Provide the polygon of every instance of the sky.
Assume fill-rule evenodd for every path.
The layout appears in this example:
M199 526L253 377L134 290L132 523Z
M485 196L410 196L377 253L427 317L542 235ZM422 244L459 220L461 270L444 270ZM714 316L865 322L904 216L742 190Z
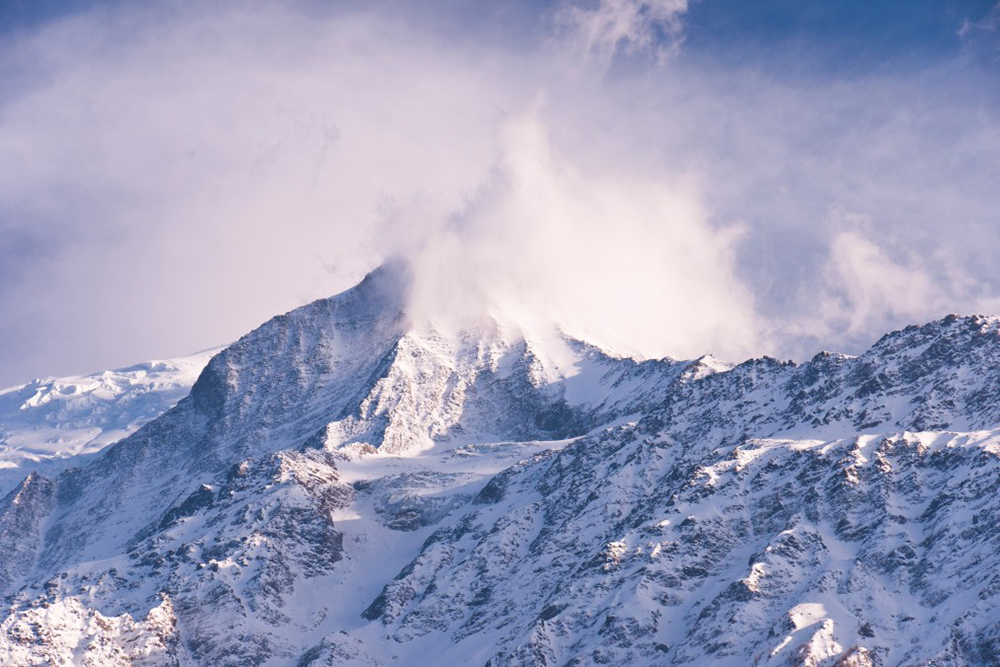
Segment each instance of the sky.
M764 354L803 361L822 349L858 354L887 331L949 314L1000 313L1000 42L1000 5L994 1L626 0L474 2L328 1L11 0L0 4L0 386L180 355L229 342L276 314L341 291L388 258L403 254L418 268L413 312L432 318L462 317L487 306L532 323L549 321L626 353L691 358L707 352L734 361Z

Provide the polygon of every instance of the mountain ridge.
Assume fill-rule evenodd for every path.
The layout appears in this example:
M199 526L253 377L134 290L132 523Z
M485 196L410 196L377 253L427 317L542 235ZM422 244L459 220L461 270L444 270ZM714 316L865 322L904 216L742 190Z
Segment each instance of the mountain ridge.
M498 665L611 663L662 664L987 664L1000 653L1000 565L988 556L1000 547L990 529L1000 518L1000 317L951 317L887 334L857 358L822 352L801 365L759 357L731 367L706 356L693 361L630 360L562 335L539 341L493 319L447 334L406 317L408 274L394 266L369 275L358 287L272 319L212 358L186 398L85 465L50 478L33 473L0 503L0 579L7 606L0 622L0 660L19 663L172 664L414 664L438 660Z

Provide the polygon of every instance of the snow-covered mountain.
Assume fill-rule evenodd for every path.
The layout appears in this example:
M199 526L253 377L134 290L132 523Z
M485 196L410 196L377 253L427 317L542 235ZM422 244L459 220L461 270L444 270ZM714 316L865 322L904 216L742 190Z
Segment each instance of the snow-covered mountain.
M126 436L172 407L185 396L210 358L222 348L216 348L180 358L150 361L125 368L80 376L38 379L26 384L0 390L0 493L5 494L33 470L52 473L68 465L79 465L81 457L95 453Z
M6 598L0 629L0 661L5 664L286 665L560 665L615 664L986 665L1000 660L1000 318L955 317L889 334L858 358L825 353L800 366L763 358L732 367L713 359L635 361L560 334L530 335L497 318L483 317L456 329L407 317L407 268L390 264L351 290L273 319L212 358L185 399L102 453L57 474L33 472L0 502L0 587Z

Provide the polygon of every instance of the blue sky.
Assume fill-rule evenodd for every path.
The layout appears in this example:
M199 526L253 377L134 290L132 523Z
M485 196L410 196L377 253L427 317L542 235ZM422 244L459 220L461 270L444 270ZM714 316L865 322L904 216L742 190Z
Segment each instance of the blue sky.
M750 61L778 68L791 67L786 56L791 52L803 53L812 65L831 71L848 71L879 66L902 59L925 65L942 58L955 57L992 40L981 35L978 39L960 38L963 25L985 22L996 9L994 0L913 0L907 3L890 0L845 0L837 3L820 0L761 0L753 3L736 0L697 0L691 3L685 18L686 55L739 62ZM531 31L543 16L559 5L545 2L472 3L453 0L421 3L424 13L432 13L434 23L449 23L480 32L509 28L511 32ZM7 32L36 28L45 23L96 8L118 8L129 5L129 0L10 0L0 5L0 30ZM321 11L326 7L350 3L312 2L309 11Z
M1000 278L993 267L1000 244L1000 103L998 87L1000 6L993 2L822 2L707 0L599 0L555 3L394 2L161 2L16 0L0 4L0 386L44 375L82 372L183 353L232 340L271 315L344 288L391 253L408 254L422 269L428 310L444 312L487 300L602 335L642 354L807 357L822 348L858 352L888 329L953 313L1000 312ZM470 293L453 294L456 270Z
M849 74L887 66L928 67L941 59L958 57L975 48L974 40L958 37L963 25L981 21L989 15L995 3L981 0L942 1L938 0L915 0L911 2L848 0L841 2L774 0L747 3L736 0L720 0L716 2L696 2L691 5L687 23L687 52L694 57L722 58L732 62L748 60L769 67L794 71L799 64L790 61L790 54L798 54L804 62L818 69Z

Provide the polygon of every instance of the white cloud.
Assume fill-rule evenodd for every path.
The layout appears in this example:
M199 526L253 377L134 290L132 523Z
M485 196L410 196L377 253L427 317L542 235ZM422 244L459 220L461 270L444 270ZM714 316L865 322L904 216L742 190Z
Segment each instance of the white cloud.
M947 302L945 289L934 280L916 260L902 261L891 259L885 250L857 231L844 231L836 234L831 241L829 259L824 268L824 278L828 292L819 316L831 332L840 331L852 335L865 331L874 321L883 322L887 328L900 321L915 321L944 306Z
M45 250L44 256L26 257L2 247L7 276L0 288L3 354L15 375L81 370L200 348L236 337L273 314L343 289L378 262L384 251L378 225L386 197L440 219L459 206L493 160L493 126L504 105L518 103L518 93L506 84L507 75L482 52L463 59L390 20L355 13L316 20L288 11L259 8L253 12L223 9L165 14L150 9L108 21L104 15L88 15L37 33L18 50L28 60L26 90L3 104L0 126L0 215L5 233Z
M977 34L995 32L1000 25L1000 1L992 6L982 17L974 21L967 19L964 20L958 32L959 37L965 39Z
M468 316L486 303L530 329L538 321L555 321L572 333L626 352L693 357L709 351L738 359L759 349L763 341L751 295L736 274L736 247L744 230L738 227L714 228L694 184L633 177L614 168L584 171L551 145L547 129L535 113L510 119L501 130L499 164L478 194L447 228L429 238L417 252L417 305L423 317Z
M645 51L654 53L660 61L677 53L683 40L683 18L688 9L688 0L598 0L596 5L569 4L559 13L558 18L586 54L608 61L619 52L629 54Z
M429 267L421 273L435 309L461 312L483 294L530 319L544 315L646 353L807 356L821 347L855 352L890 328L946 314L993 308L999 291L993 266L999 246L1000 115L986 85L954 63L914 74L876 73L848 80L777 81L761 73L674 60L664 66L607 76L607 56L677 44L683 3L604 3L575 13L577 28L558 49L546 38L470 35L411 20L407 4L307 13L297 6L171 4L109 9L41 27L0 47L5 70L0 97L0 385L41 374L77 372L190 351L233 339L273 314L344 289L391 252L408 251ZM566 50L584 35L596 56L567 77Z

